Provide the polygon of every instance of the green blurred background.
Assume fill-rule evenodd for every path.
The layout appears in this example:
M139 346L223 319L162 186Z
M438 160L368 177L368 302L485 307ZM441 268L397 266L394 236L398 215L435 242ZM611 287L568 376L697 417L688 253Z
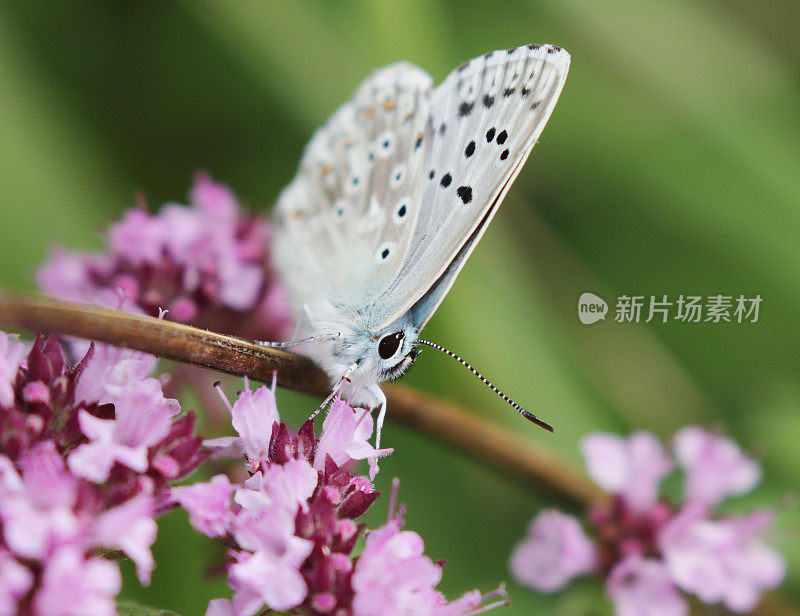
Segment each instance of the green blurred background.
M793 603L800 597L800 514L794 498L800 467L800 351L800 154L799 5L795 0L720 0L647 2L604 0L322 2L4 2L0 6L0 284L30 288L33 271L55 241L80 250L102 247L101 230L143 192L153 208L168 200L184 201L193 171L203 167L235 189L247 207L266 211L292 176L307 138L371 70L402 58L420 65L440 81L455 65L482 52L531 42L559 44L572 53L571 73L555 113L501 212L425 334L461 353L512 395L556 426L555 436L526 424L455 363L426 352L404 383L457 400L530 438L531 447L547 446L579 469L578 439L588 431L650 429L665 437L689 421L722 428L763 459L766 480L751 496L731 502L730 509L772 505L781 512L773 538L789 561L789 576L781 591ZM421 532L433 559L448 558L443 588L451 596L477 586L486 591L508 577L506 559L530 517L553 501L390 419L383 439L397 451L384 465L378 484L385 489L393 474L402 477L401 499L408 504L407 527ZM142 590L128 574L123 596L187 614L202 614L209 599L224 594L225 582L204 578L203 570L218 551L208 540L187 530L181 514L162 520L153 584ZM586 327L576 319L577 297L590 290L612 303L618 295L762 295L761 316L757 324L616 323L611 319ZM502 614L593 614L610 612L596 583L583 583L560 595L543 596L510 583L513 605ZM282 392L279 408L298 420L315 401ZM374 525L385 515L380 503L371 514Z

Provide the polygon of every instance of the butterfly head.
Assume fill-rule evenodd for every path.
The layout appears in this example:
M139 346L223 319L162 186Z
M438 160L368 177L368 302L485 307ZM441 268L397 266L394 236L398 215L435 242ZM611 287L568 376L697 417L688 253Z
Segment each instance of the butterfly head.
M413 363L419 352L416 342L420 328L414 321L413 315L407 314L389 325L375 327L371 312L328 302L318 302L308 307L309 329L317 341L305 346L305 352L328 373L334 386L345 374L356 390L399 378Z
M401 328L379 334L373 337L375 342L373 350L377 352L378 365L380 371L379 381L395 380L405 373L412 364L419 353L419 349L414 345L418 332L413 328Z

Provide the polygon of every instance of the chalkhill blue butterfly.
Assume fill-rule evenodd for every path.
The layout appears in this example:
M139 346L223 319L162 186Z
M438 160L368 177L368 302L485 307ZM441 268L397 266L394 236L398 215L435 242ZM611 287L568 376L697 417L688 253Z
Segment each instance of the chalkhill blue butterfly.
M549 426L506 397L459 356L417 336L448 292L524 164L552 112L564 84L570 61L569 54L555 45L530 45L488 53L463 64L434 89L430 75L412 64L400 63L375 71L313 137L304 152L297 175L278 198L274 260L291 294L304 352L329 374L333 391L321 408L335 395L353 396L353 403L379 410L376 447L386 410L386 398L378 384L401 376L414 361L421 344L437 348L461 362L522 414L543 427Z

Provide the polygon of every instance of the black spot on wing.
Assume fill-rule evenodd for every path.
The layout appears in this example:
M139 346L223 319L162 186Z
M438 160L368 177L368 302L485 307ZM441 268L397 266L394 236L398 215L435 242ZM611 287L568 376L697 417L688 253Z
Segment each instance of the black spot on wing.
M524 97L528 96L530 93L530 88L523 86L521 90L521 95Z
M440 183L441 187L446 188L450 185L452 181L452 177L450 173L447 173L441 178Z
M496 131L494 127L492 127L487 131L486 135L486 139L488 143L491 143L495 136Z
M472 111L474 106L474 102L465 101L459 104L458 113L459 117L464 117L469 115Z
M433 179L435 175L435 170L431 169L429 173L429 179Z
M505 160L507 159L509 154L509 151L510 150L506 149L501 153L500 158L501 160Z
M483 99L483 103L484 107L488 109L491 108L495 101L495 97L487 94L488 95L484 95Z
M446 131L447 127L445 123L443 122L442 122L439 127L439 133L440 135L444 135Z
M496 142L501 145L504 144L508 136L507 132L504 130L497 135Z
M460 197L464 204L468 204L472 199L472 188L469 186L459 186L456 192L459 197Z
M511 87L504 90L503 95L504 97L508 97L512 95L516 90L516 88L512 87Z
M467 146L465 149L465 156L468 158L472 156L474 154L476 146L475 141L471 141Z

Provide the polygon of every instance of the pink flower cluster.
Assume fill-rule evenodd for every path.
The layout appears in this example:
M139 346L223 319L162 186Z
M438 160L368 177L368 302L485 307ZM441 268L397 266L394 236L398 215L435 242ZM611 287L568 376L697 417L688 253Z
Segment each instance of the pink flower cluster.
M166 318L226 333L234 333L255 339L279 340L287 333L290 320L286 292L269 267L270 230L264 217L246 215L240 211L235 195L227 186L213 182L207 174L199 173L190 192L190 207L169 203L154 215L142 208L129 210L120 221L111 226L108 233L109 253L93 255L57 249L37 274L39 286L45 292L66 299L103 305L158 316L161 309L168 310Z
M185 476L202 461L201 440L193 435L194 416L189 413L180 416L176 401L164 398L159 381L147 376L155 360L151 357L108 347L92 348L73 370L65 364L60 344L53 338L37 338L31 349L0 331L0 616L53 615L116 615L115 598L122 582L116 564L97 556L99 550L121 550L134 562L141 582L148 583L154 564L150 549L156 535L155 515L169 505L168 481Z
M656 437L643 431L626 438L598 432L583 438L582 450L590 477L613 497L609 505L593 507L587 518L595 540L585 535L577 518L554 510L543 511L531 522L528 534L511 555L510 568L520 582L547 593L563 588L577 575L592 573L605 577L607 591L619 616L686 616L689 607L681 591L692 594L707 604L722 603L733 612L747 612L757 606L763 591L776 587L786 574L783 558L763 541L762 534L774 521L771 513L762 509L740 517L716 514L716 506L727 497L748 493L761 479L760 465L743 454L735 442L692 425L675 434L672 457L667 454ZM684 501L679 507L658 496L660 481L673 470L676 460L684 473Z
M473 591L450 605L435 588L441 578L441 567L423 554L424 543L417 533L400 530L401 518L393 518L383 527L367 534L365 550L357 558L351 554L365 527L356 521L379 496L368 478L348 471L357 460L376 459L392 450L375 450L368 442L374 426L370 414L336 398L325 420L320 438L315 437L311 419L295 433L279 420L273 389L261 387L251 392L247 386L230 409L234 429L240 436L209 443L228 453L244 452L250 477L241 484L232 484L226 475L217 475L207 482L173 489L173 498L189 511L190 523L206 536L224 538L229 546L228 580L234 592L233 600L217 599L210 603L206 616L251 616L266 608L280 611L297 608L304 613L343 616L402 614L410 616L457 616L475 611L485 598Z

